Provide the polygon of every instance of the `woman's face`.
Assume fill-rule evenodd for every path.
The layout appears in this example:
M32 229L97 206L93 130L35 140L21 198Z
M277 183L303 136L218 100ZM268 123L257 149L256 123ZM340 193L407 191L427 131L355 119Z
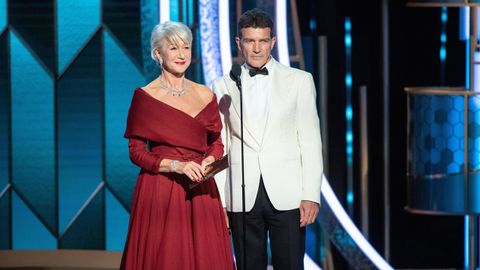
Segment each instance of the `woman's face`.
M191 62L191 49L190 45L179 39L177 44L173 44L167 41L165 43L161 48L156 50L157 57L161 58L163 62L162 64L162 68L167 71L173 74L179 75L184 74L186 70L189 66Z

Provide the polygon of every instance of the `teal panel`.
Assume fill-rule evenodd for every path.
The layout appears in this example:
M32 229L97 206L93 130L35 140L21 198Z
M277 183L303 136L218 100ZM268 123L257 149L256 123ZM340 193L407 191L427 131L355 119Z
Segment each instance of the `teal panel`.
M8 43L7 33L0 35L0 193L10 180L9 169L10 165L10 97L9 72L8 62L9 56L7 43Z
M103 24L110 34L115 37L116 42L123 48L138 67L143 70L142 46L141 45L142 41L141 34L141 24L140 1L102 0L102 20Z
M17 1L7 0L8 15L8 24L11 29L15 29L15 33L24 40L28 47L34 54L37 61L43 63L50 73L54 75L55 69L56 56L55 53L55 24L54 1L52 0L25 0Z
M0 31L1 31L6 27L7 23L7 0L0 0Z
M62 73L66 67L78 53L87 42L89 38L93 35L96 28L100 25L101 19L101 5L100 0L86 0L80 1L62 0L58 0L56 13L58 26L57 25L58 37L58 72Z
M190 20L189 19L189 14L190 6L189 8L187 1L189 0L181 0L183 9L182 10L182 22L187 25L189 25Z
M147 81L150 81L156 78L159 74L159 70L155 62L151 59L150 42L151 33L154 27L159 21L159 7L158 9L159 1L157 0L141 0L141 37L142 43L141 43L143 50L142 50L144 73Z
M8 191L1 197L0 198L0 249L10 249L11 247L11 209L10 205L11 197L11 193L12 192Z
M60 232L64 231L66 227L91 195L103 179L103 111L104 107L103 92L101 33L97 33L79 55L58 82L57 93L57 138L58 160L58 199Z
M170 0L170 21L179 21L179 1L177 0Z
M10 179L10 97L9 72L8 62L9 56L7 42L8 44L8 35L6 32L0 36L0 249L7 249L11 248L11 215L10 198L11 194L8 190L3 196L1 194L7 186ZM0 9L2 8L0 3Z
M112 193L107 190L106 191L106 250L113 251L121 251L123 250L128 229L129 218L129 214L127 211L114 196Z
M123 136L129 107L132 97L134 89L143 85L145 80L143 76L136 66L131 61L108 32L104 30L105 77L105 124L106 178L109 186L116 195L121 201L124 206L130 207L131 198L136 179L139 169L130 162L128 150L128 142Z
M11 68L11 93L12 163L12 179L17 191L27 202L34 212L54 231L56 227L55 175L55 165L54 100L54 89L52 80L24 46L13 31L10 31Z
M190 25L194 23L195 22L194 9L195 11L193 0L187 0L188 2L188 14L189 12L188 17L188 24Z
M12 235L13 249L34 250L39 249L37 250L57 249L57 242L56 240L37 218L31 210L14 191L12 194L12 225L13 231Z
M468 106L469 111L468 126L468 156L469 154L468 160L469 170L474 171L478 171L480 168L480 97L476 96L470 96L469 99L469 108Z
M75 221L61 237L59 244L59 249L105 249L105 240L104 203L105 199L104 190L102 187L80 214Z

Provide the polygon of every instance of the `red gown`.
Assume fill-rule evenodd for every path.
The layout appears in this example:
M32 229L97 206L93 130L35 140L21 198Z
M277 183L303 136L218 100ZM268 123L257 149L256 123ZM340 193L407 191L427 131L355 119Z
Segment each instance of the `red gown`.
M204 157L211 155L218 159L223 155L223 146L220 135L221 125L216 97L194 117L154 98L142 89L136 89L130 107L125 135L129 140L130 159L142 169L138 177L133 197L128 234L120 269L167 270L219 270L234 269L231 245L223 210L215 181L211 178L191 189L187 186L191 181L184 175L173 173L158 173L160 163L163 158L174 159L181 161L194 161L200 164Z

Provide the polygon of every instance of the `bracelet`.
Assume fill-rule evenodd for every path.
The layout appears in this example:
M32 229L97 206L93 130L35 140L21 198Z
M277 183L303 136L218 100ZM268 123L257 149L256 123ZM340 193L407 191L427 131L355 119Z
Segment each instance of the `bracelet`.
M176 165L177 167L178 160L172 160L171 163L171 168L172 172L176 172Z

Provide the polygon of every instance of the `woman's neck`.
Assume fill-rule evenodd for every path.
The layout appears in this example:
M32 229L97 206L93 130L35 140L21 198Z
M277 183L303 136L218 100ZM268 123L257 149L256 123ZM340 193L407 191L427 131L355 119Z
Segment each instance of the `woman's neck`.
M181 89L183 86L185 77L184 74L174 74L169 72L164 69L163 68L161 75L159 76L161 80L162 80L172 87L174 88Z

